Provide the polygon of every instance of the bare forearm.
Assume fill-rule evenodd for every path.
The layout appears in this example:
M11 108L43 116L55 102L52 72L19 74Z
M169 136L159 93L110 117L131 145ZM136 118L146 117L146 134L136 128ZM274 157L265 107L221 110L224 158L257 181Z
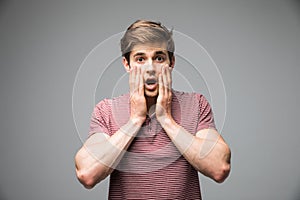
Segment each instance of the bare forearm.
M165 119L163 123L163 127L174 144L190 164L196 169L200 172L218 182L224 181L228 175L230 170L230 150L227 145L217 131L212 129L208 129L198 132L196 136L193 135L186 130L171 119Z
M104 142L98 143L97 142L88 146L87 148L89 152L91 152L96 159L97 161L95 162L100 163L110 168L115 168L118 163L131 143L139 129L139 126L137 126L130 122L128 122L128 123L120 128L116 133L106 140Z
M79 151L76 156L76 160L77 174L80 181L88 188L90 188L108 176L115 168L121 159L134 138L138 131L140 127L138 123L133 123L130 121L119 129L115 134L110 137L106 138L104 134L93 135L87 140L83 146Z

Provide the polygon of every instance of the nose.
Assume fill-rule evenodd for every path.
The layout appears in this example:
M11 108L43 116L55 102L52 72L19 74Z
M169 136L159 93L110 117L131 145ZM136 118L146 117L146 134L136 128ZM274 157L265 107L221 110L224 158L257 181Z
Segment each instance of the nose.
M155 68L157 67L155 67L153 62L151 61L150 61L146 64L145 68L145 72L151 75L154 74L155 74L156 69Z

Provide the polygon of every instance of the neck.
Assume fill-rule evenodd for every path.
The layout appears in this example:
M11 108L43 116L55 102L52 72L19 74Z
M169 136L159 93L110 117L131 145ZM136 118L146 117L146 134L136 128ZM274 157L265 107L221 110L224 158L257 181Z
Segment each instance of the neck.
M147 109L148 114L151 115L155 112L155 109L153 109L156 104L157 99L157 95L156 97L146 97Z

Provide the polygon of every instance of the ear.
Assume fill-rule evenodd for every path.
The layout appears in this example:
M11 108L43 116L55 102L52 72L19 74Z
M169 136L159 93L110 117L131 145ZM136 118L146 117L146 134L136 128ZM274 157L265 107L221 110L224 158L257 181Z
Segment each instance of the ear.
M171 66L169 67L174 68L175 64L175 55L173 55L172 58Z
M130 66L126 58L123 56L122 58L122 62L124 67L127 72L130 72Z

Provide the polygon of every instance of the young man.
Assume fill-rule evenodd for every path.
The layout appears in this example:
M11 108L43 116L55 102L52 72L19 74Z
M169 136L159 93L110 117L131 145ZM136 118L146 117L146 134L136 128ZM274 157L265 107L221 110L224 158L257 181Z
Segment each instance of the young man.
M121 49L123 57L123 64L129 75L130 93L111 99L105 99L97 104L92 114L89 137L75 157L77 178L87 188L91 188L110 175L109 199L201 199L198 171L219 183L223 182L229 174L230 168L230 149L216 129L211 108L208 102L201 94L180 92L172 89L172 78L171 74L175 63L174 52L174 44L171 32L159 23L150 21L138 20L129 27L121 40Z

